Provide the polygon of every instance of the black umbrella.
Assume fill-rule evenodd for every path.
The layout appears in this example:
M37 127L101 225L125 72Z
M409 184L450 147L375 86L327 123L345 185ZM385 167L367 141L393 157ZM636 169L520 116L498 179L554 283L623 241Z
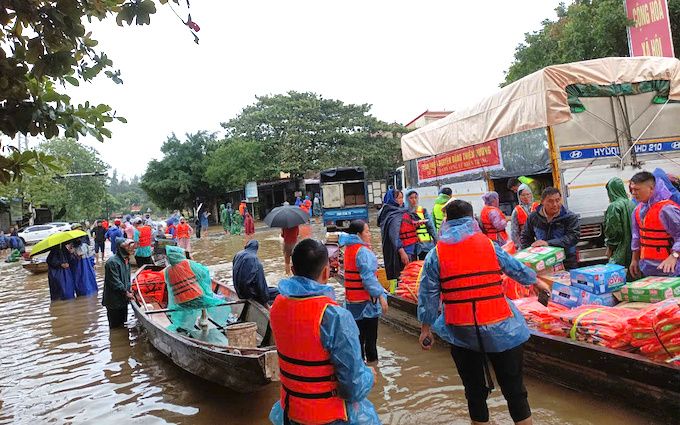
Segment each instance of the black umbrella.
M271 227L286 228L292 228L308 222L309 218L309 214L300 208L295 206L281 206L273 209L264 219L265 224Z

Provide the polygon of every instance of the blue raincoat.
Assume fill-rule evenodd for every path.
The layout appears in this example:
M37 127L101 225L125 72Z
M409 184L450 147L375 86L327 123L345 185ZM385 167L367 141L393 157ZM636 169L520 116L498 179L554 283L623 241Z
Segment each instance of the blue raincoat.
M105 234L105 238L109 240L112 254L115 255L117 247L115 242L117 238L123 238L124 236L123 232L118 226L114 225L109 227Z
M385 291L375 275L378 268L377 256L367 247L358 251L356 257L356 265L360 273L364 287L369 293L373 300L363 302L345 303L345 307L353 316L356 321L363 319L379 317L383 314L378 298L385 295ZM342 233L339 238L339 244L342 246L357 244L366 245L358 235Z
M269 288L267 284L263 266L257 255L260 243L256 240L251 240L246 245L244 250L240 251L234 256L233 263L233 284L239 298L244 299L253 299L265 307L279 292L274 288Z
M351 313L338 306L329 305L326 309L322 319L320 329L322 345L330 354L338 381L340 397L346 400L348 421L333 421L332 425L347 424L357 424L368 425L381 424L379 419L372 403L366 398L374 384L374 378L370 369L364 364L359 343L359 331ZM279 289L282 295L288 297L300 297L326 296L335 300L335 294L333 288L300 276L294 276L283 280L279 284ZM269 418L273 424L280 425L284 423L284 413L278 400L272 408Z
M94 257L89 254L89 244L82 240L80 247L76 247L81 254L71 256L69 264L73 274L75 290L77 296L89 296L98 293L98 288L96 278L96 273L94 269Z
M432 325L432 330L444 340L452 345L480 352L475 326L452 326L445 323L444 314L439 312L441 289L439 279L440 275L439 262L437 250L432 250L426 257L421 276L419 292L418 319L423 324ZM529 331L524 318L514 304L508 300L513 316L499 323L479 326L482 341L486 352L502 352L513 348L527 341L529 337ZM472 218L465 218L448 220L442 224L440 241L451 244L463 241L475 233L480 232L477 222ZM501 270L508 276L524 285L532 285L536 280L535 272L516 260L504 251L498 245L494 244L496 254Z
M51 249L47 257L48 269L48 278L51 300L66 300L75 298L75 284L73 272L69 260L71 255L64 246L58 246ZM69 268L64 269L60 266L63 264L69 264Z

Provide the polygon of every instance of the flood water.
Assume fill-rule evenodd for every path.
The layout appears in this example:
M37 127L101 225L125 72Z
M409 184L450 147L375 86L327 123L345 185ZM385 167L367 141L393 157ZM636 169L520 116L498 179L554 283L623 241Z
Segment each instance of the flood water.
M278 397L278 383L255 394L238 394L195 377L178 368L150 345L142 330L138 328L131 310L127 329L109 330L105 312L98 296L50 303L46 274L32 276L17 264L0 263L0 424L75 423L120 424L127 423L155 424L160 423L191 424L265 424L271 407ZM447 349L440 346L427 353L420 349L415 338L381 324L379 332L379 354L378 379L370 396L384 424L469 424L463 388ZM528 377L526 381L536 424L655 424L654 420L624 406L542 382ZM209 266L218 280L231 281L231 258L243 245L243 237L227 236L215 225L205 238L191 241L195 259ZM257 228L256 238L260 241L260 253L270 284L278 282L284 272L280 239L277 230ZM493 424L512 424L501 391L494 391L489 401ZM317 225L305 231L319 238L324 234L321 226ZM96 267L101 287L104 269L99 263ZM587 387L589 378L585 376L582 384Z

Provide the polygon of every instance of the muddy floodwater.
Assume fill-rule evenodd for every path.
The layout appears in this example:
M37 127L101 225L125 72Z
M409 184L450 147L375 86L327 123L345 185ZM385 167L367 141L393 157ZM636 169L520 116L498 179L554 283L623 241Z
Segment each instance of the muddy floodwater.
M46 274L32 276L17 264L1 263L0 268L0 424L77 423L116 424L266 424L270 409L278 396L278 383L255 394L238 394L195 377L181 370L151 346L130 310L128 328L109 331L105 311L100 301L104 267L99 263L96 268L100 287L100 296L50 303ZM378 378L370 397L384 424L468 424L464 390L447 349L440 345L430 352L421 351L415 338L381 324L379 332L379 355ZM644 416L626 406L528 378L527 386L536 424L591 424L595 425L654 424L654 418ZM243 245L243 237L227 236L216 226L212 226L206 238L191 241L195 259L209 266L216 279L231 281L231 258ZM284 272L279 233L275 230L258 228L256 237L260 242L260 253L270 284L278 283ZM502 395L497 389L488 400L494 424L512 424ZM318 225L303 230L302 234L322 237L323 229ZM583 376L583 386L588 387L588 376ZM375 246L379 246L377 233L374 228Z

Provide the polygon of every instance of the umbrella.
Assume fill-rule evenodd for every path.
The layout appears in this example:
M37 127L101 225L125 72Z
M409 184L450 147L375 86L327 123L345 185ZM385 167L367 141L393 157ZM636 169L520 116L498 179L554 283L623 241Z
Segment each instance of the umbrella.
M271 227L286 228L292 228L308 222L309 218L309 214L300 208L293 206L281 206L275 208L264 218L264 222Z
M87 235L84 231L80 230L72 230L70 231L60 232L53 234L46 238L41 241L34 246L31 252L30 256L34 256L48 251L52 248L59 245L75 240Z

